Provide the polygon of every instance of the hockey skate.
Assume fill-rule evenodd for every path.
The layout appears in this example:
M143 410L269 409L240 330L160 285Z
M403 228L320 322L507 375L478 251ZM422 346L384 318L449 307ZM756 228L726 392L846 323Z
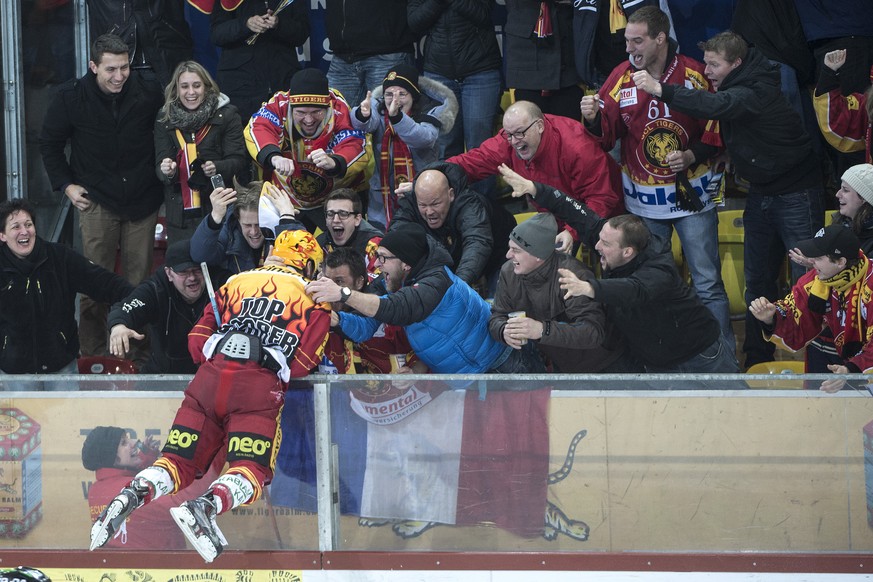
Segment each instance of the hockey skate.
M185 502L181 506L170 509L170 513L178 526L188 540L206 563L212 562L222 551L227 541L218 527L216 521L216 508L209 492L199 498Z
M98 517L91 529L89 550L94 550L104 545L115 535L119 528L133 511L142 506L150 495L150 489L148 483L141 479L135 479L131 484L123 489L106 507Z

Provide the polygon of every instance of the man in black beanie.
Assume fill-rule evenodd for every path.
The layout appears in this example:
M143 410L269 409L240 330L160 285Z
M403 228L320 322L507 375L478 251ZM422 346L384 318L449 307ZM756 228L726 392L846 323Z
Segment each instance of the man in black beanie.
M362 315L347 312L333 313L332 320L352 342L363 342L373 336L381 322L405 327L409 342L418 357L435 373L482 373L492 371L502 373L538 373L546 370L538 358L528 358L530 352L515 350L492 339L488 333L489 306L473 289L454 274L450 268L452 261L447 251L418 224L408 223L393 229L382 239L376 256L389 293L380 297L342 287L324 277L307 285L307 293L317 302L343 302Z

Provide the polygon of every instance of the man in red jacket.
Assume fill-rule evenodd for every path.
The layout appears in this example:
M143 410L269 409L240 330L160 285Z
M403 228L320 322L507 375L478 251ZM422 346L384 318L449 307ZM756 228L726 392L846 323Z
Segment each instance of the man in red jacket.
M476 148L447 160L462 167L471 183L499 173L500 166L504 164L526 179L545 184L583 202L604 219L624 213L620 170L618 165L585 130L580 122L568 118L544 114L533 102L519 101L508 107L504 115L502 131ZM569 252L576 235L572 229L559 221L560 230L556 242L560 251Z
M302 377L318 366L330 328L330 306L313 302L304 291L324 255L312 235L304 230L285 230L276 239L273 253L284 261L283 266L271 265L237 274L216 292L214 305L209 305L189 335L189 350L199 369L187 389L159 459L138 473L101 514L91 529L91 550L104 545L126 519L136 509L162 496L179 491L205 472L226 442L229 468L202 496L169 510L180 529L207 563L219 555L227 543L216 523L216 516L238 506L259 500L264 486L271 481L278 442L277 421L290 377Z

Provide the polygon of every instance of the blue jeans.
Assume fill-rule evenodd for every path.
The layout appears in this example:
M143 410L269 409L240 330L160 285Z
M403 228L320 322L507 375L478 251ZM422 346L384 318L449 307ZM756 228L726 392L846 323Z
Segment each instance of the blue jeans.
M364 100L367 91L380 86L389 70L396 65L402 63L414 65L413 54L404 52L370 56L354 62L348 62L334 54L327 73L329 86L341 92L351 110Z
M782 263L786 258L787 250L795 247L799 241L810 238L823 226L824 212L822 204L823 190L818 187L777 196L764 196L760 192L749 191L743 216L744 228L744 273L746 288L744 296L748 306L756 298L764 296L771 301L777 301L779 292L778 281ZM759 321L747 311L746 316L746 332L743 350L746 355L745 366L773 360L775 345L764 340ZM806 272L805 268L790 261L792 284Z
M721 275L721 265L718 244L718 214L714 207L708 210L672 220L643 219L651 232L665 240L671 240L672 228L676 229L691 275L693 285L702 302L713 314L719 323L722 333L735 354L735 339L731 324L729 303Z
M441 83L454 92L460 106L459 115L451 131L439 137L440 159L451 157L477 147L484 141L494 135L494 124L500 101L502 84L500 71L496 69L474 74L462 79L450 79L433 72L425 71L425 76Z
M683 362L670 367L646 366L646 371L652 374L677 372L681 374L735 374L740 371L740 367L724 336L719 335L717 340L696 355ZM674 386L679 389L728 389L746 388L745 384L736 381L724 382L709 380L678 382ZM654 388L666 388L652 382Z

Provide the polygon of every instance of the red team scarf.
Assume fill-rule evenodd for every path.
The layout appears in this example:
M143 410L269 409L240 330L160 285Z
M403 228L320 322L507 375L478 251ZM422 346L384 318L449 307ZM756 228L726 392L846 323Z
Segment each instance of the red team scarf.
M537 38L544 38L552 36L553 31L550 11L547 2L544 1L540 3L539 11L539 15L534 28L534 33Z
M182 133L179 129L175 130L177 140L179 144L180 148L176 158L178 168L183 207L184 210L201 209L201 204L200 191L192 189L188 184L191 174L190 164L197 159L197 146L207 134L211 126L207 124L199 130L194 136L194 142L190 143L186 141Z
M213 12L216 0L188 0L189 4L204 14L210 14ZM225 11L232 11L238 8L243 0L220 0L220 4Z
M382 141L380 159L380 183L386 216L386 226L390 225L393 214L397 206L397 200L393 190L400 184L414 180L415 174L412 157L408 147L396 133L386 111L384 115L385 130ZM392 170L394 179L390 179Z

